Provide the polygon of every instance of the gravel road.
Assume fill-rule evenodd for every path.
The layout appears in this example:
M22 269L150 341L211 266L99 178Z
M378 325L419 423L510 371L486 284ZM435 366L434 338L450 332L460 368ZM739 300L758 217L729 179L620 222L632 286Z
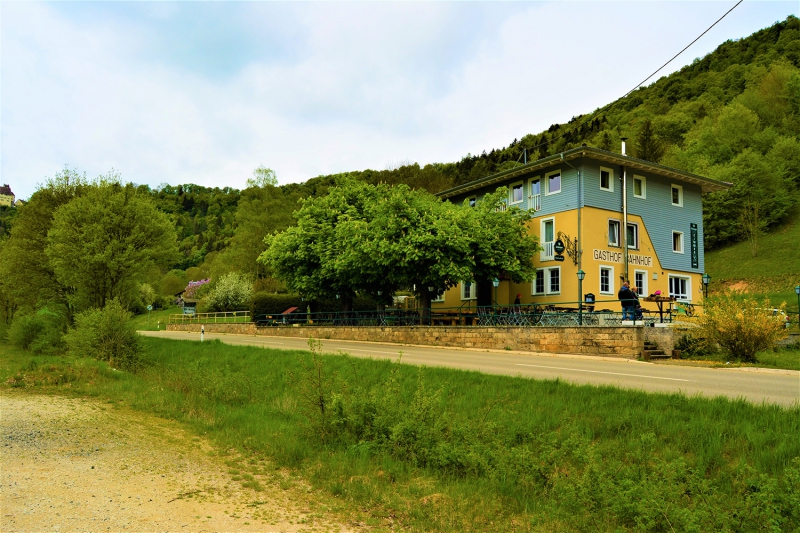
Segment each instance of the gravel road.
M206 441L185 432L175 423L94 400L32 395L3 390L0 396L0 464L2 468L0 492L0 528L3 532L132 531L239 531L243 532L350 531L355 530L330 521L327 510L310 498L308 488L279 472L263 464L260 477L257 463L254 470L264 488L261 492L244 487L233 477L241 466L230 462L232 457L220 457Z

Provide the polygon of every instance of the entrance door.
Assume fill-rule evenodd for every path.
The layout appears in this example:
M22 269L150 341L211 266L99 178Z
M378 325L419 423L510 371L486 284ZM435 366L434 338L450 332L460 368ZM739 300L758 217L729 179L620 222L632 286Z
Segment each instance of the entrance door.
M494 288L491 281L485 280L487 281L479 281L476 283L477 287L477 305L480 307L487 306L491 306L493 303L493 292Z

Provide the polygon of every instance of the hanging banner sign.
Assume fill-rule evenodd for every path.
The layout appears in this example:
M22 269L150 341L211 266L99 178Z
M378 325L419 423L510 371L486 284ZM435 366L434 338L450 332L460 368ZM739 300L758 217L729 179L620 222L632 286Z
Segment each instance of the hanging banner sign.
M691 263L691 268L699 268L699 260L698 237L698 228L696 223L690 223Z
M608 262L621 263L623 262L624 255L622 251L603 250L595 249L593 252L593 257L595 260ZM654 267L653 258L654 257L628 253L628 262L630 265L646 267Z

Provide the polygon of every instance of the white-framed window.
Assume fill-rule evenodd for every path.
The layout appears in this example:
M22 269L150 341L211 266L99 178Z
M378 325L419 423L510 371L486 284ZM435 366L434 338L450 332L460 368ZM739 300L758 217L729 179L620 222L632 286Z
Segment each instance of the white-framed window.
M553 267L547 269L547 285L546 289L548 294L560 294L560 267Z
M615 219L608 219L608 245L613 247L617 247L621 246L620 241L620 221Z
M472 282L461 282L461 300L472 300L477 298L476 289L476 283Z
M609 192L613 192L614 188L614 173L612 169L604 167L600 167L600 189Z
M673 275L669 275L669 295L677 299L686 301L690 300L691 290L691 279L688 277Z
M554 246L556 233L555 230L554 218L548 218L541 221L541 228L540 241L543 249L540 253L540 260L543 261L553 260L554 256Z
M646 197L646 178L643 176L633 175L633 197L645 199Z
M672 248L674 253L679 253L684 254L684 232L672 231Z
M432 297L432 302L438 302L440 303L445 301L445 294L443 291Z
M541 210L541 184L540 179L538 176L529 180L529 209L536 211Z
M600 279L599 292L602 294L607 294L611 295L615 294L614 277L614 267L610 266L600 266Z
M634 285L637 289L637 294L642 297L649 295L647 286L648 282L648 275L647 271L639 270L634 270Z
M671 202L673 206L678 206L683 207L683 188L681 185L671 184Z
M477 196L473 196L466 199L467 205L470 207L475 207L477 203Z
M545 194L548 195L556 194L561 192L561 170L557 171L553 171L546 174L546 181L547 189Z
M517 204L522 202L524 198L524 191L523 182L513 183L510 187L510 196L509 203L510 205Z
M639 249L639 239L638 224L634 223L628 223L627 226L626 242L629 249Z
M547 268L541 268L537 269L535 278L532 280L531 287L531 295L547 295L560 294L560 282L561 278L560 273L561 267L551 267Z
M531 285L532 290L531 295L541 295L545 294L545 269L537 269L535 277Z

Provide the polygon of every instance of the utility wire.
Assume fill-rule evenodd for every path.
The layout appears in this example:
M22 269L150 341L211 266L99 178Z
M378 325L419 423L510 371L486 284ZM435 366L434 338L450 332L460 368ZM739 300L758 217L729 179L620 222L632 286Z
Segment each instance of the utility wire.
M628 92L622 98L626 97L643 85L665 67L690 47L702 37L745 0L740 0L708 28L684 48L644 80Z
M639 88L689 48L707 33L745 0L740 0L717 20L690 43L650 75L619 99L620 100L628 96ZM599 109L593 113L587 118L574 127L571 131L573 131L587 123L602 111L606 109L616 101ZM535 149L550 144L551 141L547 140L537 145L530 147L530 149ZM564 132L557 138L563 138L569 132ZM518 157L517 162L520 162Z

